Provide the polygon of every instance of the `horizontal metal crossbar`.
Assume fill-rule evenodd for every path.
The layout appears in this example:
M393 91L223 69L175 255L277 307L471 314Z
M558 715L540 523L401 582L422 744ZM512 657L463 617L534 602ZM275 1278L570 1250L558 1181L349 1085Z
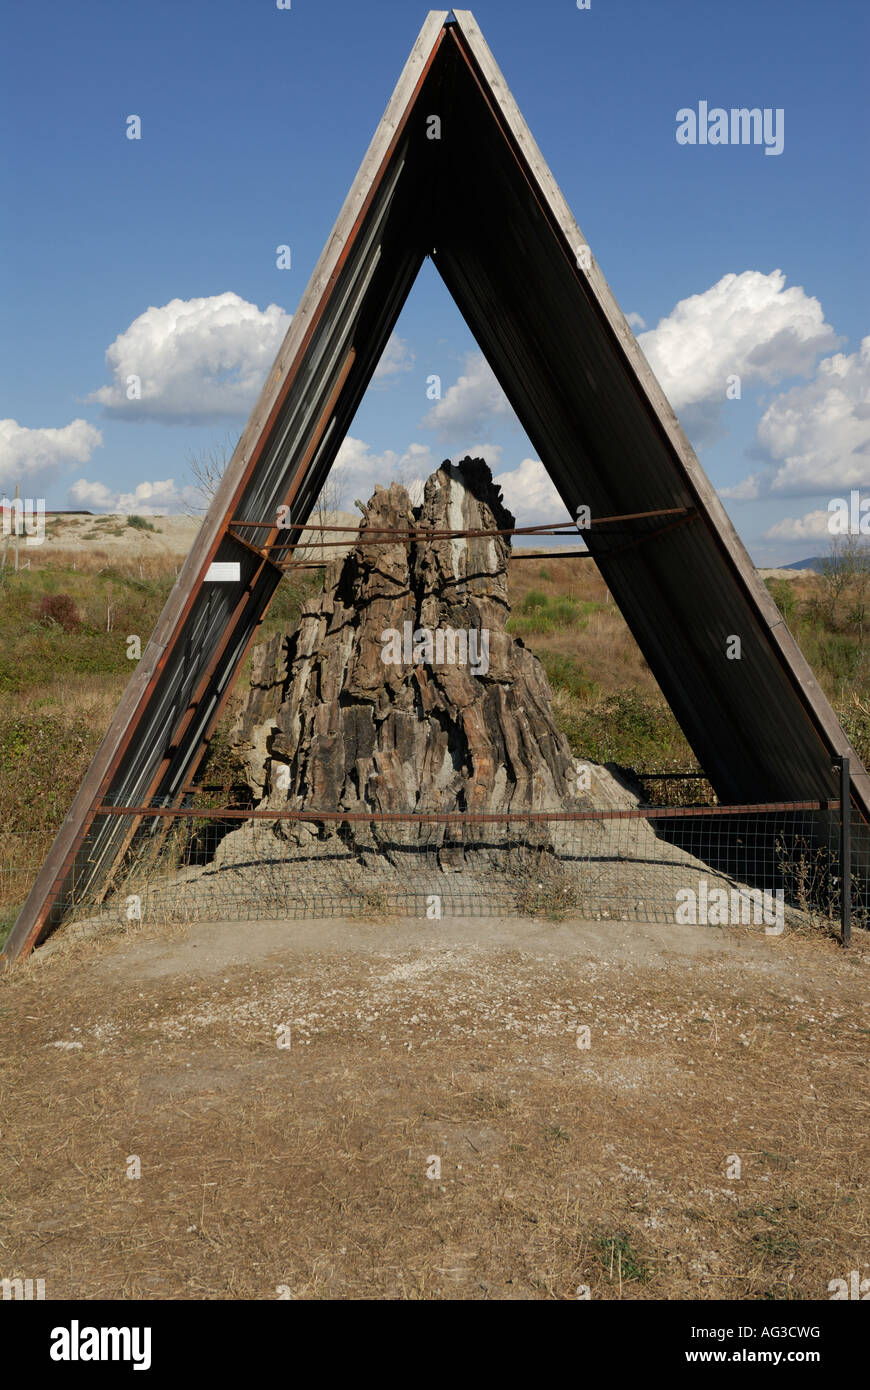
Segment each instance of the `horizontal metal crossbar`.
M634 772L635 780L642 781L661 780L665 781L688 780L707 780L706 774L702 772L691 772L661 773L657 774L640 772Z
M783 802L752 805L672 807L625 810L495 812L480 813L470 812L390 813L335 811L318 811L291 809L188 808L100 805L95 814L123 816L128 815L194 819L285 820L332 823L353 822L400 824L460 824L520 823L524 824L665 818L670 819L695 816L728 816L800 810L836 810L840 804L835 800L813 800L798 802Z
M487 537L516 535L581 534L591 526L659 517L686 515L693 508L669 508L635 513L591 518L588 527L578 528L575 521L564 521L528 527L518 527L498 529L437 530L366 526L366 536L405 539L450 539L470 537ZM286 523L245 521L235 518L228 524L233 527L302 532L308 530L325 533L356 534L360 526L322 525L315 523Z
M594 555L590 550L578 551L568 551L552 550L554 551L526 554L514 553L510 556L512 561L541 560L559 560L573 558L593 559Z

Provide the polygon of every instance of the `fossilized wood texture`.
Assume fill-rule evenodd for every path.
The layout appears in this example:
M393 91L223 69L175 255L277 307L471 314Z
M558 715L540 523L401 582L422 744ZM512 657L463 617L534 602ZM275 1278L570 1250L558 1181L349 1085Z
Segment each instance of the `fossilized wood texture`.
M378 488L365 509L354 549L327 573L322 594L305 605L298 627L262 646L254 653L250 695L234 729L233 745L245 764L249 786L262 806L359 812L530 811L592 805L576 793L575 761L551 714L551 692L541 663L520 641L506 632L509 537L394 539L362 544L380 527L437 531L508 529L515 524L484 461L468 458L454 466L446 462L426 481L423 504L415 509L404 486ZM385 635L390 629L404 637L406 622L418 631L488 632L488 663L450 663L449 637L441 662L385 662ZM361 846L443 842L444 827L355 826L341 833Z

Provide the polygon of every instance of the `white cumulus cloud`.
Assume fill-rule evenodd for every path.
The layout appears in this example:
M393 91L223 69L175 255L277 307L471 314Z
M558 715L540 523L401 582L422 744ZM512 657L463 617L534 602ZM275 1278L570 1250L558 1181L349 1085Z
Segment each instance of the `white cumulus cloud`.
M289 313L272 303L264 311L231 292L205 298L175 299L160 307L150 306L107 348L106 359L112 383L98 388L88 399L102 405L106 413L120 418L200 422L249 413L291 321Z
M476 443L453 452L451 456L451 462L456 463L465 457L482 458L488 465L494 474L498 465L504 447L487 442L482 443Z
M415 362L415 355L408 345L407 341L392 333L387 342L386 346L373 375L373 382L382 381L412 369Z
M781 394L769 405L758 427L758 443L775 468L770 485L772 494L815 495L824 489L841 490L870 485L870 335L853 354L838 353L821 361L812 381Z
M401 454L393 450L377 453L363 441L348 434L339 448L333 468L338 494L337 505L341 508L349 509L357 498L365 504L378 484L387 487L392 482L399 482L407 487L415 504L421 499L421 483L442 461L425 445L413 443Z
M525 457L515 469L507 470L496 475L495 480L502 488L505 503L516 517L518 526L535 525L569 519L565 506L541 461Z
M17 482L49 482L58 470L71 463L86 463L95 449L102 444L102 433L83 419L76 419L62 428L29 428L12 419L1 419L0 424L0 489L11 491Z
M202 511L202 495L192 484L177 487L173 479L140 482L132 491L121 492L111 489L103 483L82 478L71 485L68 494L70 503L81 508L119 514L164 515L181 512Z
M485 435L488 426L494 419L514 417L512 409L487 361L481 353L471 353L466 356L464 372L427 414L422 422L425 427L436 430L440 438L453 440Z
M334 466L338 494L337 505L345 509L352 508L355 498L366 503L377 485L388 486L394 480L407 487L415 506L422 502L422 491L424 482L445 460L454 463L467 456L485 459L493 473L494 481L502 487L505 503L521 520L519 524L533 525L567 516L564 505L540 462L531 458L525 459L515 468L497 472L503 447L484 442L453 450L450 455L434 452L429 446L413 442L401 454L390 449L378 454L368 443L348 435L339 449Z
M832 514L826 510L814 510L801 517L787 517L773 524L764 534L765 539L779 540L788 542L810 540L824 540L830 543L832 536L828 526Z
M680 301L668 316L637 339L673 408L682 414L686 429L697 442L711 437L726 396L728 377L740 376L740 388L759 383L775 384L793 375L809 375L819 354L836 346L838 340L819 303L799 286L786 287L786 277L780 269L767 274L756 271L728 274L704 292Z
M765 475L761 473L753 473L737 484L721 487L719 491L720 496L725 499L739 501L746 501L757 500L761 495Z

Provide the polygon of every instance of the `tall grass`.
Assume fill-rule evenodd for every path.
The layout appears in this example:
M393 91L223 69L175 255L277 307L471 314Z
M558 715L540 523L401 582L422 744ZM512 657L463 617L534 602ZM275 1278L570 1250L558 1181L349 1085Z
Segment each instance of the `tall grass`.
M551 633L566 628L583 629L590 615L599 609L600 604L589 600L581 601L569 595L560 594L550 595L537 590L530 590L525 595L520 605L513 613L507 624L507 630L515 635L523 635Z
M92 552L57 551L32 561L29 570L0 572L0 932L20 893L21 875L14 866L38 865L64 816L135 666L127 657L127 636L137 634L145 646L178 572L178 561L164 555L124 560L99 549ZM577 755L647 773L695 769L694 757L599 575L591 565L557 558L540 565L518 564L510 566L511 631L529 645L543 663L553 691L555 717ZM803 576L794 580L771 579L769 587L864 763L870 763L870 657L858 589L832 590L821 577ZM260 632L264 640L296 620L306 596L320 589L317 571L284 577ZM214 739L208 778L231 787L234 767L225 741L232 703ZM240 673L233 700L243 699L247 686L247 667ZM77 620L66 632L60 617L74 613ZM653 784L656 799L665 799L662 784ZM696 796L697 784L682 784Z

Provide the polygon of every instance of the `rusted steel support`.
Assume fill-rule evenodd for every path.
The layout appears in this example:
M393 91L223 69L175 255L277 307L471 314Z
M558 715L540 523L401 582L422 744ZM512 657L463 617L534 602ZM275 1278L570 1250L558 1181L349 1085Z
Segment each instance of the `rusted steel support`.
M803 810L810 811L837 810L840 801L833 799L795 802L778 802L753 805L652 808L627 810L480 813L470 812L401 813L256 809L220 808L176 808L129 806L99 806L97 814L120 816L128 815L195 819L282 820L324 823L457 824L578 822L617 819L669 819L704 816L719 817Z
M513 528L512 535L583 534L617 604L718 797L731 803L827 795L832 757L850 758L854 837L865 836L870 822L870 779L754 567L647 363L469 10L429 14L181 572L114 717L7 940L3 961L28 953L77 892L98 887L128 829L95 818L106 801L169 801L189 782L232 683L300 535L319 529L307 519L427 253L438 271L544 464L570 517L588 502L594 515L588 527ZM693 507L699 520L668 545L647 544L668 531L645 528L620 550L609 524L688 518ZM207 593L212 563L239 560L242 585ZM447 93L444 143L426 140L425 119ZM723 634L741 633L746 660L730 664L723 655ZM610 516L623 506L654 502L671 506ZM293 508L291 526L277 525L280 505ZM245 522L245 511L276 521Z
M590 527L579 528L576 522L567 520L533 526L498 529L483 528L462 530L435 530L376 527L365 527L365 537L375 539L419 539L423 540L510 536L515 535L564 535L581 534ZM312 530L325 533L334 532L356 534L359 526L321 525L314 523L297 524L287 523L277 527L275 523L234 520L230 526L285 531L297 531ZM670 516L682 515L695 509L682 507L590 518L590 526Z
M590 550L580 551L560 551L555 549L548 552L533 553L529 554L511 553L510 562L532 560L558 560L578 558L585 559L594 559L594 554Z
M230 528L227 532L227 535L253 554L260 560L264 560L268 562L273 563L270 559L269 555L265 552L266 548L258 548L252 545L246 540L236 534L234 530Z
M638 547L657 539L697 519L699 513L693 508L685 509L685 514L668 524L645 533L635 538L629 542L605 553L601 558L612 559L634 550Z

